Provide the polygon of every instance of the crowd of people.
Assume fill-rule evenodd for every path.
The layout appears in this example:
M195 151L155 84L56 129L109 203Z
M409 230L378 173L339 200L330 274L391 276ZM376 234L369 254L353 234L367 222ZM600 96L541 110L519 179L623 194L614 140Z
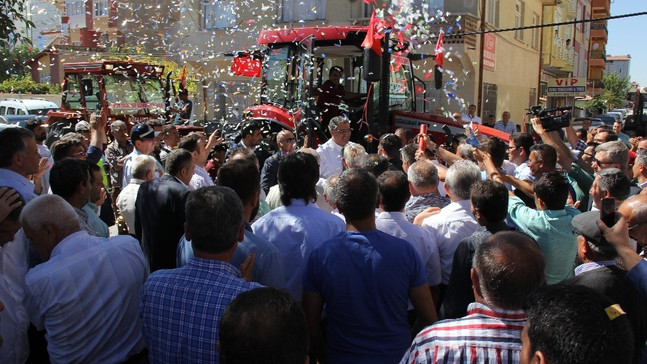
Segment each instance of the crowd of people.
M647 363L647 264L642 255L647 238L647 141L641 139L627 145L611 128L586 126L577 132L573 126L547 132L538 118L532 121L532 132L517 132L507 111L495 127L510 134L506 141L476 132L474 144L466 135L455 135L449 144L439 145L429 136L402 129L380 136L375 155L350 140L352 125L343 115L329 118L330 139L315 149L300 146L293 130L274 134L275 154L260 153L263 124L253 120L242 125L237 143L228 147L219 133L179 135L176 126L155 121L132 126L97 115L46 146L46 127L36 120L0 131L0 362L7 363L494 363ZM608 225L600 221L600 210L611 203L617 212ZM457 119L481 123L472 109Z

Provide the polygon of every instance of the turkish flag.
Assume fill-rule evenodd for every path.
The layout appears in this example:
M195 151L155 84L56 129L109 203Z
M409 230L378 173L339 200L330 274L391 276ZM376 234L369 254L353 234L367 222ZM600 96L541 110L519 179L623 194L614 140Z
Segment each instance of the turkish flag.
M377 34L375 27L379 24L376 18L375 9L371 16L366 37L361 45L364 48L371 48L377 55L382 55L381 39L382 39L384 35Z
M444 58L443 37L443 33L440 33L438 39L435 49L435 60L438 66L441 67L443 66Z
M248 55L239 55L234 57L231 67L231 72L236 75L246 76L253 77L261 77L261 59L254 59Z

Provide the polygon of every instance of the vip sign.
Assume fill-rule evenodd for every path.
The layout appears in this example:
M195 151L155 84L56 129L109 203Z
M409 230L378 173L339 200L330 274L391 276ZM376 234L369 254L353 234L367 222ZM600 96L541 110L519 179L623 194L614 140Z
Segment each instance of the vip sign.
M569 97L586 96L586 78L554 78L548 80L547 89L547 97Z

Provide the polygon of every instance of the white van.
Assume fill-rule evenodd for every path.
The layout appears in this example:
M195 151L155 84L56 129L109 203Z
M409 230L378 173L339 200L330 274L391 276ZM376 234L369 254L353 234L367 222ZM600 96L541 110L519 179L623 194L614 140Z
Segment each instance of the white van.
M49 110L55 111L59 111L60 107L53 102L43 99L5 99L0 101L0 116L7 115L35 115L46 116Z

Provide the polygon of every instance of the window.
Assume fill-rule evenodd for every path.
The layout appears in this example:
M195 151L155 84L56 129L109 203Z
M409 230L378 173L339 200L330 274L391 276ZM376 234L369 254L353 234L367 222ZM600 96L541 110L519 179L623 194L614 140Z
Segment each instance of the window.
M65 108L69 110L74 110L81 109L82 106L81 101L81 94L78 81L78 76L75 74L68 75L64 86L63 97L63 103L65 104Z
M70 2L66 2L66 14L67 16L71 16L84 15L85 11L84 10L85 6L83 1L68 1Z
M295 22L325 19L326 0L282 0L281 18L283 22Z
M202 5L203 23L202 25L204 30L221 29L230 28L236 25L236 10L234 2L226 0L203 0Z
M94 13L94 17L99 17L108 16L108 1L96 1L93 3Z
M363 1L362 0L361 7L361 14L360 18L370 18L374 9L374 6Z
M523 27L524 25L524 17L525 3L521 1L516 1L515 6L515 28ZM519 40L523 40L523 30L519 29L515 30L515 38Z
M535 49L539 49L540 28L533 28L532 31L532 35L531 46ZM532 25L535 26L539 25L540 21L540 18L538 14L534 13L533 12L532 21Z
M499 0L489 0L488 3L488 7L486 17L486 22L494 26L495 27L499 27Z

